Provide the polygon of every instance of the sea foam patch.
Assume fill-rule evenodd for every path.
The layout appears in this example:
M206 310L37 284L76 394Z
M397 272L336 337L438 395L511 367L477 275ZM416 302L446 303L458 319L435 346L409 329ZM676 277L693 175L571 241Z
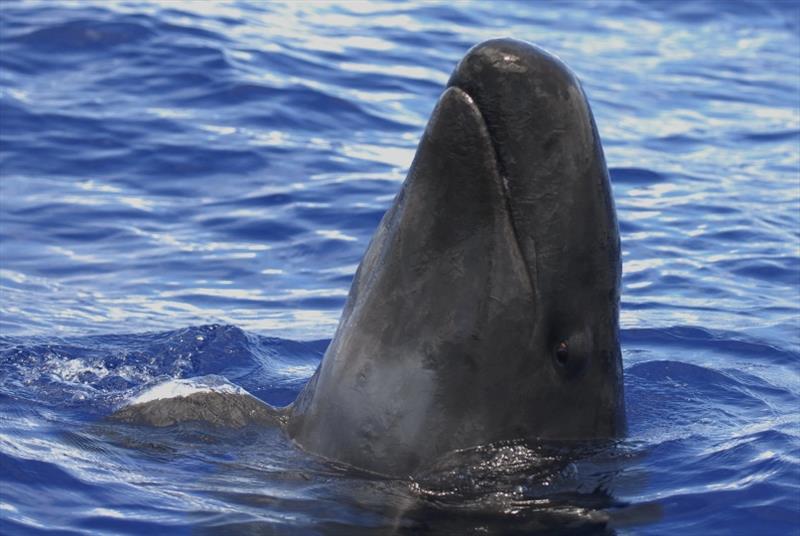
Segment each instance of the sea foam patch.
M217 393L251 395L246 390L230 382L226 378L216 375L203 376L185 379L171 379L147 389L129 401L128 405L142 404L156 400L186 397L198 393Z
M218 427L239 428L250 424L273 425L281 425L282 421L280 412L221 376L210 375L187 379L172 379L148 388L133 398L124 406L109 416L110 420L136 425L167 427L187 422L199 422Z

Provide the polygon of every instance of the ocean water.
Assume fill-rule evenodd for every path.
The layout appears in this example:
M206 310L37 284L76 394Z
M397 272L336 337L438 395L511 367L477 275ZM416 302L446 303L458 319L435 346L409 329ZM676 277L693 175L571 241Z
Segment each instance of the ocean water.
M4 2L0 3L0 534L531 534L799 534L800 525L800 3L788 1L689 2L657 1L418 3L104 2ZM169 379L221 377L276 405L290 403L316 368L337 323L355 268L380 218L399 189L425 123L455 63L474 43L497 35L529 40L557 54L579 75L593 107L611 173L623 244L622 338L629 434L614 446L491 445L455 454L426 475L404 481L375 478L305 455L275 429L221 430L195 424L156 430L109 424L103 417L147 388Z

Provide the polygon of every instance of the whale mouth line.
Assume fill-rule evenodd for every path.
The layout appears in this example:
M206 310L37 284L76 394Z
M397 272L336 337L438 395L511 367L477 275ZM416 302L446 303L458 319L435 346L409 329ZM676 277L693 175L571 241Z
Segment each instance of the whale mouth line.
M493 134L493 129L490 128L487 118L477 100L465 89L458 85L447 85L448 88L456 89L464 95L470 104L476 110L482 121L487 133L494 155L496 167L501 180L505 196L507 200L509 199L508 182L506 167L503 162L498 149L498 143Z
M536 267L529 265L522 249L521 233L515 219L511 201L511 195L508 175L496 139L484 113L477 101L466 89L456 84L451 84L446 87L458 90L475 110L480 117L489 139L492 150L495 165L500 181L500 186L505 202L505 209L518 253L523 262L532 292L537 293L537 286L535 282ZM528 237L528 241L535 253L536 248L532 241L532 237Z

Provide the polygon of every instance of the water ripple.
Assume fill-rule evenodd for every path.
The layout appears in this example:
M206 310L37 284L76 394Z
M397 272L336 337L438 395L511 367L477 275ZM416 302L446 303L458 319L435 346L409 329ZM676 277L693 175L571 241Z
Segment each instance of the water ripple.
M800 282L800 108L800 14L792 2L679 2L626 0L583 3L370 3L110 2L4 2L0 17L0 377L0 532L156 533L195 530L347 533L492 532L568 530L698 534L789 533L797 524L796 476L800 462L799 294ZM496 445L457 455L425 480L409 484L364 477L306 456L272 430L251 430L238 435L193 426L177 432L126 430L103 425L101 417L117 404L160 379L220 374L270 403L289 404L312 373L334 330L360 256L410 165L420 134L456 60L475 42L502 34L527 39L555 52L577 72L590 99L606 152L620 221L624 266L621 316L630 436L611 448L562 457L558 446Z

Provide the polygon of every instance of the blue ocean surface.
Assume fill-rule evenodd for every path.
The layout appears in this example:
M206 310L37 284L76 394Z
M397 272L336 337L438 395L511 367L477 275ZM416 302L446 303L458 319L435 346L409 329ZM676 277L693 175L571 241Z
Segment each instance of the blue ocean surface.
M0 533L5 534L579 534L800 534L800 3L791 1L417 2L257 2L155 1L3 2L0 6ZM414 479L392 480L363 474L305 454L274 428L227 430L195 424L157 430L110 423L104 417L147 388L167 380L211 375L227 379L273 405L290 403L316 368L335 329L355 269L376 226L404 180L423 128L456 62L476 42L499 35L532 41L559 56L579 75L592 105L610 169L621 231L624 269L621 319L628 435L614 445L569 450L527 443L484 446L443 461L437 470Z

